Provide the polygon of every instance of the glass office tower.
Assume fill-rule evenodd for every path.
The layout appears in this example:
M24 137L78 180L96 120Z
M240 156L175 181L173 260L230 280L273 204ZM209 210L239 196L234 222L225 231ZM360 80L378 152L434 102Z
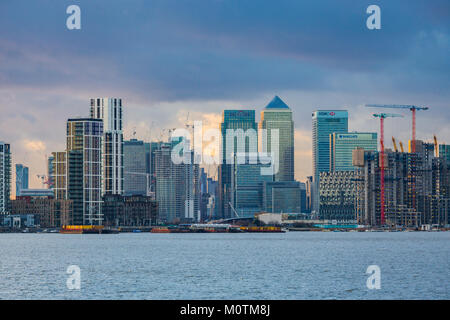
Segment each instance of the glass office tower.
M123 149L124 155L124 195L147 195L147 190L149 190L149 175L147 172L148 166L147 161L148 159L146 151L146 144L142 141L136 139L132 139L128 141L124 141Z
M352 151L358 147L362 148L366 151L377 151L377 133L370 133L352 132L350 133L334 133L330 135L330 171L352 171L356 168L352 164Z
M227 149L226 137L227 131L231 129L234 130L241 129L245 132L250 129L255 130L256 136L256 142L252 142L249 138L245 138L245 143L243 147L244 150L239 150L247 153L251 151L257 151L258 144L257 139L257 123L255 120L255 110L224 110L222 114L222 123L220 124L220 128L222 136L221 153L222 160L218 168L219 192L219 208L218 213L220 218L228 218L232 216L230 204L231 200L231 172L232 168L230 163L226 164L226 159L234 153L238 152L237 146L235 143L231 150Z
M313 198L313 210L318 214L319 204L319 176L321 172L330 172L330 134L337 133L348 133L348 112L345 110L317 110L312 113L312 143L313 177L314 191L312 196Z
M278 152L279 169L274 178L277 181L294 181L294 124L292 118L292 111L277 95L273 99L265 108L261 113L261 117L260 128L266 130L267 134L262 136L262 152ZM278 130L278 144L273 145L274 150L272 150L272 138L271 130L276 129Z

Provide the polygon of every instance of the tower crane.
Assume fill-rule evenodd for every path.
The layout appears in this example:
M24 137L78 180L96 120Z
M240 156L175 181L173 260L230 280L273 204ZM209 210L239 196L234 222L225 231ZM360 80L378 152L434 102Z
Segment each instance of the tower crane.
M427 107L423 107L411 105L399 105L391 104L393 105L385 104L387 105L379 104L366 104L366 107L386 108L405 109L409 109L412 113L412 139L411 143L412 147L410 152L415 153L416 149L415 140L416 142L416 111L419 110L426 110L430 109Z
M404 153L404 149L403 144L400 140L399 145L400 143L400 149L402 153Z
M398 152L398 149L395 138L393 137L395 136L392 136L392 140L395 152Z
M385 193L384 186L385 182L384 175L384 119L388 118L389 117L403 117L403 115L398 114L380 113L378 114L373 114L374 117L380 119L380 150L381 148L380 155L381 153L380 160L380 186L381 218L381 225L384 225L384 215L385 211L384 204L384 191Z

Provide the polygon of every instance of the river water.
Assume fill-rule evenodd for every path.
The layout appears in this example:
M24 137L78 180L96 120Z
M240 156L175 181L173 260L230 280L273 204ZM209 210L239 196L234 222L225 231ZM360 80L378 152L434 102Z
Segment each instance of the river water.
M450 232L357 233L353 232L289 232L284 234L153 234L149 233L101 235L41 234L0 234L0 299L450 299ZM377 265L380 269L380 289L368 289L366 283L369 276L366 272L369 265ZM70 290L66 283L71 275L67 273L67 268L72 265L78 266L80 271L80 289Z

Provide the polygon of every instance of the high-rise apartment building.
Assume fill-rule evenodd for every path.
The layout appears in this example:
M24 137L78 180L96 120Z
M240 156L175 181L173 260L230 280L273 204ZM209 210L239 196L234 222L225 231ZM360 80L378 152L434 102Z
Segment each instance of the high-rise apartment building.
M262 145L262 152L278 152L278 156L274 160L274 161L278 160L279 166L278 173L275 174L275 181L294 181L294 124L292 118L292 111L277 95L273 99L265 108L261 113L261 121L259 125L261 129L266 130L266 134L262 136L261 147ZM272 144L272 130L278 130L278 138L276 143ZM275 147L275 151L271 149Z
M122 126L123 112L122 99L116 98L97 98L90 101L91 106L90 111L91 118L103 120L103 124L104 136L102 140L102 194L123 194L123 181L124 177L123 170L123 131Z
M101 210L102 196L102 149L103 123L101 119L85 118L76 118L67 120L66 177L67 199L73 200L73 223L78 225L82 224L87 225L102 225L102 214ZM56 180L59 178L57 172ZM55 193L59 192L58 188Z
M360 132L340 133L334 133L330 134L330 171L351 171L356 168L352 165L352 151L357 148L362 148L367 151L377 151L377 133L364 133Z
M222 218L227 218L232 216L230 204L231 200L231 174L232 166L230 162L233 157L233 155L239 152L258 152L257 127L257 123L255 120L255 110L224 110L222 114L222 122L220 125L220 130L222 135L221 152L221 162L218 168L219 198L218 204L219 206L218 215ZM235 133L241 128L243 135L243 140L240 144L238 137L229 136L229 142L237 142L227 147L227 130L230 134L230 130ZM255 133L254 137L251 136Z
M10 144L5 143L0 140L0 214L2 214L10 212L10 203L11 181L11 155Z
M25 166L22 164L16 164L16 197L21 195L20 194L21 190L30 188L29 187L29 168Z
M51 165L53 169L52 179L53 183L52 187L54 191L54 195L56 199L61 199L59 200L67 199L67 154L64 150L63 152L52 152L52 163Z
M321 172L330 172L330 134L337 133L348 133L348 112L345 110L317 110L312 113L312 149L313 171L313 206L312 210L318 213L319 207L319 177Z

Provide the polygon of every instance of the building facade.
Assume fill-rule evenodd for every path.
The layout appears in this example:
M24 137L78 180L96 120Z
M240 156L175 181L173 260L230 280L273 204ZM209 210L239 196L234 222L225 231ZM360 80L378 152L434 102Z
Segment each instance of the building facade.
M0 140L0 214L7 214L10 210L10 205L11 183L11 153L10 144L5 143Z
M148 173L149 166L148 162L149 156L148 158L146 143L143 142L136 139L132 139L128 141L124 141L123 149L124 157L124 195L148 195L146 191L149 191L149 183L150 173Z
M292 118L292 111L277 95L273 99L265 108L261 113L260 129L266 130L266 134L263 134L261 140L262 152L270 153L274 151L274 161L278 161L279 169L274 178L275 181L294 181L294 124ZM272 140L272 130L278 130L278 139Z
M103 123L101 119L85 118L76 118L67 120L66 177L66 198L73 201L73 224L80 225L102 225L102 214L101 210L102 198L102 151ZM62 191L56 190L57 193Z
M301 203L302 197L301 186L300 182L294 181L275 181L273 182L264 182L263 195L263 202L264 206L263 210L268 213L301 213Z
M221 148L221 160L218 167L219 199L218 203L219 207L218 213L220 218L228 218L234 216L230 207L232 188L231 190L232 160L230 160L235 158L232 156L238 152L258 152L257 130L258 128L255 118L255 110L224 110L222 114L222 122L220 125L220 130L222 135ZM243 140L240 144L237 138L232 138L228 141L236 142L231 146L227 146L227 130L233 130L235 131L241 129L244 134ZM256 140L244 135L250 134L253 132L256 136Z
M135 227L152 226L157 224L158 216L158 205L156 201L150 197L142 195L125 196L119 195L107 194L103 196L103 204L104 226L124 227Z
M232 217L253 217L255 213L263 212L264 208L263 196L264 190L264 183L273 181L273 175L261 174L261 169L268 166L260 163L255 164L251 164L247 162L243 164L240 164L236 162L232 165L231 186L231 209L233 214Z
M330 171L351 171L356 169L352 163L352 151L356 148L362 148L367 151L376 151L378 142L377 139L377 133L349 132L351 133L334 133L330 134Z
M312 113L312 149L313 171L313 201L312 210L318 213L319 207L319 180L321 172L330 172L330 134L337 133L348 133L348 112L345 110L317 110Z
M387 150L385 154L385 179L384 183L385 203L385 224L392 226L418 227L424 224L432 224L445 225L449 223L450 183L450 164L443 158L433 156L433 145L418 141L419 148L413 153L394 152ZM361 150L355 152L355 156L359 158L356 162L361 169L355 179L357 187L357 201L356 206L358 222L362 224L375 225L381 225L380 183L380 170L379 165L380 153Z
M16 164L16 197L21 195L20 194L22 189L28 189L29 183L29 168L25 166L22 164Z
M200 204L201 198L199 165L194 163L194 155L192 151L187 151L187 156L191 158L191 163L185 163L177 164L173 162L171 156L173 148L179 143L182 143L182 138L172 138L171 143L166 143L161 145L160 149L155 151L156 194L156 199L158 203L159 219L163 222L172 223L200 221Z
M73 224L73 200L63 200L55 199L50 196L26 196L20 196L12 201L12 214L24 215L25 214L31 214L37 216L41 228L58 228L64 225Z
M123 161L123 133L122 124L123 112L122 99L118 98L97 98L90 100L90 114L92 119L101 119L103 122L102 156L102 194L122 194L124 186Z
M339 223L356 223L356 194L357 190L356 179L358 175L355 171L336 171L334 172L322 172L320 175L320 189L319 199L320 203L319 210L319 218L325 220L335 220Z

